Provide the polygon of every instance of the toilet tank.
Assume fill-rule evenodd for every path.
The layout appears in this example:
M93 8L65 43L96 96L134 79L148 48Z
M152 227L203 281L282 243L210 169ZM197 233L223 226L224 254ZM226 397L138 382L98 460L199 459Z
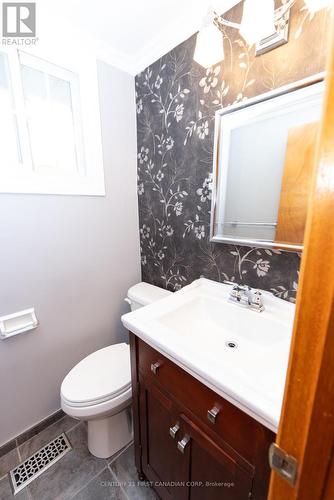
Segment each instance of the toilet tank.
M150 284L145 282L141 282L129 288L126 300L130 305L132 311L149 304L155 301L165 297L171 294L172 292Z

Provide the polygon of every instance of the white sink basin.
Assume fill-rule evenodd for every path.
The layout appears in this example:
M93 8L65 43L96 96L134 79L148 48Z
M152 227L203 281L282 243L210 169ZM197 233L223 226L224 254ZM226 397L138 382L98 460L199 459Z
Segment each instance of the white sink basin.
M131 331L212 389L275 432L277 428L281 409L295 306L276 297L263 291L265 310L262 314L227 301L231 286L201 278L174 294L122 317L123 324Z

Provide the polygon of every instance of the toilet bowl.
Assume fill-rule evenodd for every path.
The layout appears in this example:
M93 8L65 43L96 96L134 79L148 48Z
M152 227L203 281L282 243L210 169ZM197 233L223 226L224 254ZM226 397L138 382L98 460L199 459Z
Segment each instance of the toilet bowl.
M133 436L132 427L131 401L132 393L131 384L130 351L129 346L125 343L119 343L104 348L92 353L81 361L66 375L61 386L61 407L65 413L76 419L87 421L89 451L95 456L101 458L108 458L116 453L130 442ZM160 299L171 293L155 286L142 282L130 288L126 300L134 310Z

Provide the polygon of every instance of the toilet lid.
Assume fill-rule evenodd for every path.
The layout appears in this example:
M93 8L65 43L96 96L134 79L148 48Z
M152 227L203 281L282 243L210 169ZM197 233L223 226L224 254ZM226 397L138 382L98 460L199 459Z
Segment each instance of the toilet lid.
M98 404L113 398L129 389L131 385L130 354L129 346L124 343L119 343L99 350L91 354L78 363L68 374L63 381L61 388L61 395L66 401L75 405L92 404Z

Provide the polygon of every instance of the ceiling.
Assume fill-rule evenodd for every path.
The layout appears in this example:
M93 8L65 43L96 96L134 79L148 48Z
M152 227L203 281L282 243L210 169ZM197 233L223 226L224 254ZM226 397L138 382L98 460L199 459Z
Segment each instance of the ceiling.
M212 6L221 13L227 10L241 0L105 0L40 0L36 2L43 7L43 11L62 19L94 40L98 57L132 74L136 74L198 30L209 6Z

